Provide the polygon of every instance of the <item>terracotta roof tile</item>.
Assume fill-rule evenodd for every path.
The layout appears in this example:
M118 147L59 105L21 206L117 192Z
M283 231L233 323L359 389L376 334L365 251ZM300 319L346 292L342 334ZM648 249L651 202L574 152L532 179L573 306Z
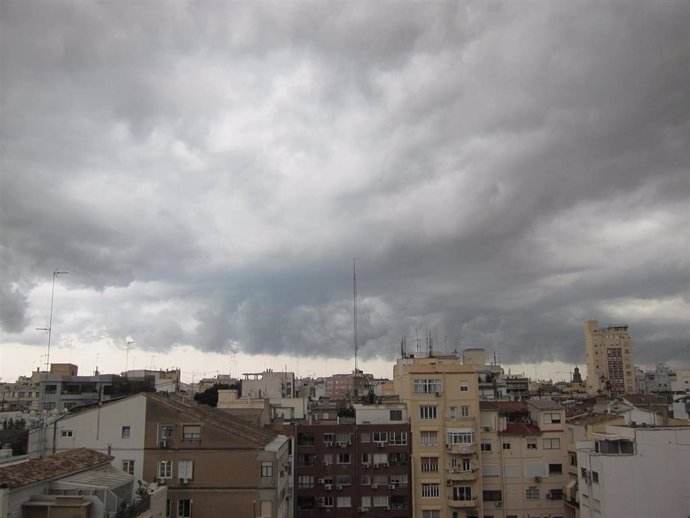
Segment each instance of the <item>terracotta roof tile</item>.
M86 448L80 448L61 452L41 459L31 460L3 467L0 467L0 484L5 483L12 489L43 481L47 481L77 473L110 463L114 457Z

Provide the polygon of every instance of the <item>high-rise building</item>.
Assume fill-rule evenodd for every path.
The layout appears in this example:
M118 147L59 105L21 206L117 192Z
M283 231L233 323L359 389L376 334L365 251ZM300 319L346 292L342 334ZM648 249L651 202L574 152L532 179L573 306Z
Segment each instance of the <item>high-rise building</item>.
M589 394L606 393L617 395L635 392L635 375L633 355L633 343L628 331L628 325L610 325L601 329L597 320L587 320L585 324L585 340L587 371L587 390Z
M421 518L474 517L482 515L482 483L479 453L479 394L477 366L472 364L462 364L455 355L435 355L430 353L426 358L407 355L399 359L394 367L394 379L396 391L402 402L406 403L410 417L412 441L412 487L413 516Z

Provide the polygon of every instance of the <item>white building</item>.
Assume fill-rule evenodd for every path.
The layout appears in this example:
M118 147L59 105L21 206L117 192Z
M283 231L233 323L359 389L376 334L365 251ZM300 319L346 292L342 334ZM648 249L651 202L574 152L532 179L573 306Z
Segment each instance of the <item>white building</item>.
M142 393L126 398L112 401L75 411L54 421L44 436L47 442L45 452L54 453L83 447L107 453L115 458L111 465L134 476L139 480L143 480L144 448L146 408L146 395ZM38 442L41 434L32 432L29 441L29 455L35 458L40 450ZM107 406L107 411L102 410Z
M661 427L657 428L608 425L605 432L595 433L592 441L577 443L578 480L580 503L580 515L587 518L620 517L632 518L667 517L685 517L690 515L690 478L687 473L690 462L690 427Z

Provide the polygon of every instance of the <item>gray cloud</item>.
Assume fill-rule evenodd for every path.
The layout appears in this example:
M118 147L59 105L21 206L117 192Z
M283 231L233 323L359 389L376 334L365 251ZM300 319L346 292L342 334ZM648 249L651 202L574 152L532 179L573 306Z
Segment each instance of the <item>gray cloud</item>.
M351 256L360 257L360 341L362 357L393 357L401 337L433 331L438 347L472 346L499 347L504 361L582 360L582 320L627 320L641 361L676 359L687 338L689 181L688 177L687 4L565 3L514 4L509 2L362 5L329 3L137 4L8 1L0 4L0 143L2 150L0 321L4 341L36 342L29 330L44 323L41 291L54 268L69 269L57 329L86 342L105 335L119 341L134 335L139 347L160 350L184 343L205 350L343 357L352 355Z

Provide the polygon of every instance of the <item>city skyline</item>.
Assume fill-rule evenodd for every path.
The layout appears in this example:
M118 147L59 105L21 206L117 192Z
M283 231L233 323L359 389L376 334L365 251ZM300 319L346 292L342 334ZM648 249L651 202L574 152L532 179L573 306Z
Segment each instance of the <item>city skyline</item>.
M629 325L638 365L688 362L690 178L687 145L687 2L671 1L652 6L588 2L482 3L390 4L275 3L59 3L9 1L0 3L0 142L3 156L0 173L0 376L5 380L45 363L46 338L54 270L70 272L56 279L50 360L75 362L90 372L96 364L125 365L123 347L133 339L136 365L179 366L184 374L229 370L233 353L238 371L274 369L299 360L301 374L353 363L352 257L358 257L358 358L362 366L383 374L399 352L400 339L433 334L438 350L473 347L499 351L504 366L544 366L538 377L584 367L583 321Z

